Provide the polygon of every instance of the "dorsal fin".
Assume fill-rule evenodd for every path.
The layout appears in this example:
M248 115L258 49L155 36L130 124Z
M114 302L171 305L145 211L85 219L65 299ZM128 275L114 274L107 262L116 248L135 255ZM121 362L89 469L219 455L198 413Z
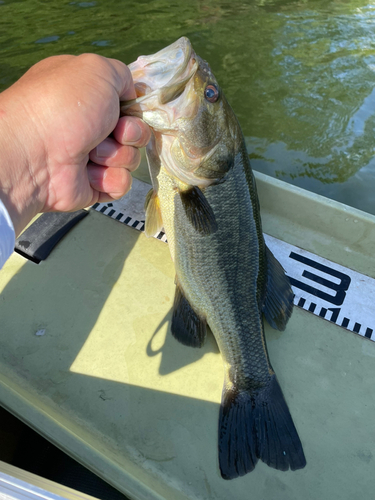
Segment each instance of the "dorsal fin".
M285 274L284 270L279 262L274 256L270 250L266 246L267 268L267 285L266 294L263 306L263 311L266 319L271 326L276 329L282 331L284 330L293 310L293 299L294 295L290 283L289 279Z

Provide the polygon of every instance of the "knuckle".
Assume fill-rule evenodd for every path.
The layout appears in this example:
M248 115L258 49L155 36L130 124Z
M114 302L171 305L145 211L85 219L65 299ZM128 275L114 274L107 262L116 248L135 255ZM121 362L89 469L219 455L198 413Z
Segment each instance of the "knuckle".
M97 54L91 53L84 53L77 56L77 60L82 64L86 64L90 66L102 65L105 60L103 57Z

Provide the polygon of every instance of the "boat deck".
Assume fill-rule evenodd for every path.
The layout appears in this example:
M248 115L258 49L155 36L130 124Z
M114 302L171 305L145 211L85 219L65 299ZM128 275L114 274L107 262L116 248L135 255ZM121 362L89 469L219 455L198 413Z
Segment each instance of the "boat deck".
M278 472L259 462L254 472L236 480L226 481L221 478L218 467L217 436L218 413L223 380L222 359L211 334L201 350L181 346L171 335L169 329L174 293L174 269L167 245L91 209L88 216L78 223L43 262L35 264L14 253L0 274L0 401L4 407L130 498L140 500L234 499L291 500L344 500L374 493L373 462L375 454L373 376L375 365L375 343L296 306L285 333L280 333L265 325L269 353L305 450L307 467L297 472ZM260 174L256 174L265 233L375 279L375 217L307 192ZM144 180L148 177L142 169L136 174Z

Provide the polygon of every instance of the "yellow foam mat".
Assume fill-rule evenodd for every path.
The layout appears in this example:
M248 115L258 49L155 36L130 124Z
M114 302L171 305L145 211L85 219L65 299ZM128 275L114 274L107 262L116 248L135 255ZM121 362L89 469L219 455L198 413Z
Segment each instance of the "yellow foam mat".
M92 210L58 245L46 261L36 265L14 254L0 273L0 400L3 405L72 456L133 499L186 499L327 500L356 498L374 493L374 401L375 343L296 308L286 331L281 333L266 327L270 357L282 387L305 450L308 465L304 470L282 473L259 462L254 472L231 482L220 477L217 454L217 425L223 378L222 360L212 335L201 350L181 346L171 335L169 329L174 293L174 269L167 246ZM266 232L332 259L375 277L375 260L367 246L375 243L374 218L258 175L258 182ZM352 237L352 250L344 252Z

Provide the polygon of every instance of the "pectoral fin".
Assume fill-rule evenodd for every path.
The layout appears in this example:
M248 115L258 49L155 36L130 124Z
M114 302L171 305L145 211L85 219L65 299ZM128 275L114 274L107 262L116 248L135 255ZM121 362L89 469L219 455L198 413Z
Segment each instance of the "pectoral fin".
M145 232L146 236L150 237L156 234L162 230L163 224L161 213L159 198L153 189L151 189L146 196L144 205L146 213Z
M216 232L217 228L217 224L213 210L202 192L199 188L195 186L185 191L181 191L180 194L181 200L187 217L197 231L206 235Z
M293 307L293 291L292 291L289 279L285 274L284 270L281 265L268 248L266 246L267 266L267 288L266 295L263 307L263 311L266 319L273 328L283 331L292 313Z
M206 320L198 315L193 309L186 298L177 281L175 295L171 328L172 335L180 342L185 345L193 347L202 347L206 337Z

